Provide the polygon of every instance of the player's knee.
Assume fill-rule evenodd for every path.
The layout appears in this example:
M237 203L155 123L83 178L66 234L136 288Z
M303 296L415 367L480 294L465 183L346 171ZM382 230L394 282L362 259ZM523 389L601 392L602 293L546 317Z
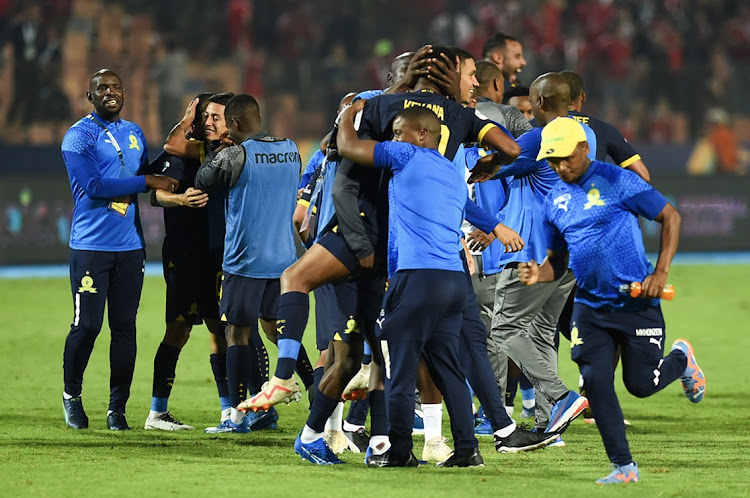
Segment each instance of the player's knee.
M165 343L175 347L182 348L188 340L192 329L192 325L182 322L173 322L168 324L167 325L165 335L163 341Z
M649 396L655 392L658 388L658 377L649 379L648 378L640 379L624 379L624 384L628 392L634 396L640 398L644 398Z
M297 291L301 291L303 276L297 270L296 265L292 265L283 271L280 280L281 293Z

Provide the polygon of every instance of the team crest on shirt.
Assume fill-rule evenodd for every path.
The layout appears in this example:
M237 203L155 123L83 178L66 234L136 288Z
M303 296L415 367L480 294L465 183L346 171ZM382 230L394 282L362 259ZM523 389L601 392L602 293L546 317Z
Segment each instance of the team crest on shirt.
M604 200L601 199L601 194L599 190L593 187L593 184L592 187L587 194L587 201L584 206L584 210L587 210L595 206L603 206L606 204Z
M140 151L140 145L139 145L137 137L131 132L129 136L129 148L132 149L136 149Z
M93 286L94 284L93 278L90 276L88 270L85 276L81 280L81 287L78 288L78 293L88 292L92 294L97 293L97 289Z
M566 194L561 195L554 199L553 203L555 204L557 208L565 211L566 213L568 210L568 203L572 196L568 193L564 193Z

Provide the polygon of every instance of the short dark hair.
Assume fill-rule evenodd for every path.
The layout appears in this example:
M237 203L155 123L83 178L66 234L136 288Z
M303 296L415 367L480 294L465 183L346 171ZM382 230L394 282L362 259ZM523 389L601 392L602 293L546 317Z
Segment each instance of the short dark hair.
M515 41L521 43L518 39L503 33L498 33L488 39L483 46L482 51L482 58L484 59L488 58L491 53L498 49L504 49L509 41Z
M248 94L239 94L234 96L227 102L224 113L226 121L228 121L232 118L237 118L254 112L259 114L260 111L258 102L254 97Z
M509 99L514 97L518 97L529 96L529 87L521 86L514 86L504 91L504 99Z
M459 62L462 63L468 59L474 59L474 57L467 51L459 47L454 46L450 46L449 49L454 52L457 57L459 58Z
M476 64L476 78L480 86L488 83L503 75L498 67L494 64L490 62L486 61L478 61Z
M405 120L418 123L422 127L426 128L431 133L438 135L440 135L441 128L441 124L439 119L433 111L426 107L416 106L412 106L401 111L395 116L394 120L399 117Z
M214 94L209 98L209 102L217 104L226 106L231 99L236 95L231 92L225 92L223 93L218 93Z
M199 117L203 115L206 110L208 104L213 94L209 92L204 92L197 94L194 98L199 99L196 105L195 116Z
M571 70L564 70L559 73L565 78L570 88L571 99L576 99L580 98L584 91L584 82L582 77L577 73Z
M445 54L446 57L453 62L456 60L457 55L450 47L444 46L439 46L437 45L432 47L432 52L431 57L436 59L440 59L442 54Z

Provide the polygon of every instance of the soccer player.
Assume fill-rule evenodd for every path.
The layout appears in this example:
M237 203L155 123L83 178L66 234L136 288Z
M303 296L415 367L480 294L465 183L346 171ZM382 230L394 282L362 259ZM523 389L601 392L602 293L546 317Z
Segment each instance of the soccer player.
M531 104L529 97L529 88L524 86L516 86L504 93L504 98L508 104L518 109L528 121L534 120Z
M503 33L497 33L486 41L482 49L482 56L483 60L493 63L502 71L504 79L504 85L506 91L518 85L517 74L521 72L526 65L526 61L523 55L523 46L519 40Z
M573 119L555 119L544 128L538 159L546 159L562 181L552 188L544 203L548 248L546 257L540 266L533 260L519 265L518 278L525 285L554 281L570 267L576 276L579 288L575 299L571 335L571 356L578 364L607 454L614 468L609 475L596 481L599 485L640 481L639 470L630 453L621 410L614 388L614 358L619 345L622 349L623 381L628 391L638 397L650 396L680 377L685 394L692 403L700 402L704 395L707 380L696 362L692 347L687 340L679 339L673 343L671 352L664 358L665 325L658 299L666 283L670 265L677 248L681 218L675 208L657 191L636 175L611 164L587 158L589 146L583 127ZM656 267L647 260L638 223L638 215L661 223L661 243ZM643 282L641 296L634 298L620 289L629 289L631 282Z
M61 148L70 181L74 204L70 241L70 280L74 306L74 316L64 349L64 382L63 405L66 424L75 429L86 429L90 425L81 400L83 376L97 337L101 329L106 303L111 334L110 355L110 398L106 426L111 430L130 430L125 414L136 358L136 316L143 283L145 258L144 239L138 212L137 194L152 189L174 190L178 185L177 181L168 177L135 174L149 162L143 130L136 124L119 118L125 99L125 93L120 75L108 69L101 69L91 77L86 95L93 108L91 113L74 124L65 135Z
M520 158L512 164L501 169L498 178L514 177L507 203L501 212L501 220L509 227L518 230L526 244L521 252L501 255L499 263L502 269L498 278L495 297L495 307L491 333L494 341L499 344L533 384L536 392L536 422L538 431L546 426L548 433L561 430L587 406L587 399L568 389L557 374L557 353L554 342L558 317L576 280L569 271L551 283L532 288L521 285L517 276L518 262L543 257L546 243L542 226L543 217L542 209L544 197L559 180L544 161L537 161L541 138L541 129L535 128L517 139L523 149ZM537 121L545 124L552 119L567 115L567 105L569 101L569 88L563 77L555 73L548 73L537 78L531 86L531 101Z
M590 127L595 133L597 137L597 146L595 150L595 156L597 160L604 160L608 155L613 162L636 173L646 181L650 181L650 174L640 155L635 150L615 127L595 117L582 114L582 107L586 100L586 96L583 79L580 75L572 71L567 70L560 73L566 80L571 90L571 101L569 107L569 115L578 121Z
M224 327L219 318L218 297L222 271L224 224L223 206L225 193L214 191L211 196L194 187L194 179L205 153L219 146L221 137L226 131L223 115L224 106L234 94L221 94L201 93L186 111L186 118L172 130L180 129L182 124L189 122L188 132L193 141L203 145L199 150L200 159L175 156L164 151L150 164L150 169L174 178L180 182L180 188L175 192L156 190L152 199L155 204L164 207L165 235L162 251L163 270L167 288L166 311L166 332L154 358L154 371L151 409L144 429L182 430L195 428L181 422L169 413L168 404L180 352L188 340L193 326L205 322L211 336L211 366L218 389L223 421L229 417L230 405L226 376L226 344ZM211 130L206 134L205 125L211 115ZM222 119L213 120L217 111ZM194 119L205 115L206 119Z
M477 95L477 103L476 108L486 116L510 131L512 135L516 138L532 128L522 112L514 106L502 104L504 93L504 78L499 68L495 65L486 61L478 61L476 65L476 78L479 85L476 91Z
M418 462L411 451L411 437L417 368L422 351L431 375L445 397L450 414L455 445L455 453L438 466L478 466L483 464L473 432L473 418L470 408L470 396L458 358L458 343L467 285L459 255L462 222L467 193L462 171L438 153L441 125L435 113L427 108L413 107L400 112L393 121L394 141L380 143L370 140L359 140L353 126L353 118L361 106L355 106L343 114L338 140L339 153L358 164L369 164L392 171L394 176L390 182L390 200L388 256L391 279L378 322L388 396L391 449L378 456L368 456L367 465L382 467L417 466ZM429 304L421 298L426 292L432 296Z
M224 276L220 309L222 320L226 322L227 352L227 374L231 404L230 418L211 432L250 432L249 419L237 407L246 398L248 388L252 394L259 386L247 386L252 366L248 362L250 338L258 335L258 319L273 323L276 319L278 310L279 278L283 270L296 260L292 219L296 200L297 186L301 164L297 145L290 140L271 136L261 131L261 116L257 101L249 94L234 95L224 110L229 138L238 145L219 149L214 153L209 154L196 175L196 187L209 192L212 188L221 187L229 190L225 211L226 229L223 269Z

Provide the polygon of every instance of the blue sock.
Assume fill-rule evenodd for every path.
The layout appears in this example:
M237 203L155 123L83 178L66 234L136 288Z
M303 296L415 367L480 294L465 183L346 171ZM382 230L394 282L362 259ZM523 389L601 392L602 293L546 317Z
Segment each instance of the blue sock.
M316 432L324 432L326 422L338 405L339 400L327 396L317 389L315 393L315 398L311 407L309 415L306 424L308 426Z
M228 395L226 396L220 396L219 401L220 399L220 407L222 411L232 408L231 401Z
M368 342L366 341L364 342L363 355L362 364L366 365L371 363L372 359L372 351Z
M532 388L526 389L521 389L522 400L526 401L529 400L533 400L535 399L535 395L533 387Z
M388 436L388 431L387 410L385 394L384 390L378 390L369 392L371 423L371 436Z
M275 373L276 377L283 379L291 378L295 370L302 338L306 327L309 311L309 297L307 293L297 292L287 292L280 296L277 322L279 355Z
M157 412L164 412L168 411L168 402L169 398L162 398L152 397L151 410Z
M319 384L324 374L324 367L317 367L313 372L313 383L315 392L319 391L318 390Z

